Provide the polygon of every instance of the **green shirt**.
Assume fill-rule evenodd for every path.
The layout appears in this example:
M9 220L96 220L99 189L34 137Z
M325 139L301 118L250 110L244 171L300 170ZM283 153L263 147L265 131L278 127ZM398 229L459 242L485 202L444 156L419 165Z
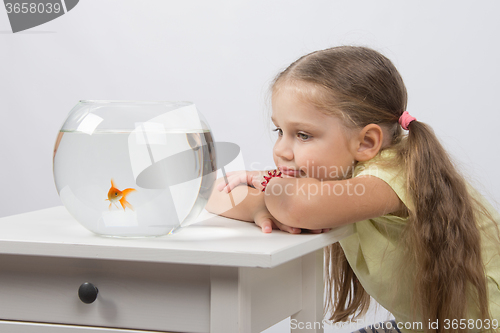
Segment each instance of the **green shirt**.
M410 266L403 270L398 269L402 258L402 251L396 247L408 219L388 214L377 218L360 221L354 224L354 234L340 241L342 247L349 263L364 288L376 301L393 314L396 320L407 327L413 327L415 331L423 331L425 325L430 323L413 324L411 303L413 286L415 276ZM485 219L479 221L482 245L482 253L489 290L489 302L491 317L500 321L500 261L499 242L495 235L495 223ZM395 192L408 209L412 210L414 206L406 190L404 173L401 168L390 167L380 163L392 160L394 156L394 151L384 150L375 158L367 162L358 164L354 170L353 177L371 175L379 178L386 182ZM498 224L500 224L500 215L476 190L469 186L470 193L480 201L488 210ZM469 302L469 316L466 320L478 317L478 310ZM406 332L412 331L401 327L401 331ZM487 323L476 322L486 327ZM453 324L450 320L449 325ZM476 328L475 323L472 327Z

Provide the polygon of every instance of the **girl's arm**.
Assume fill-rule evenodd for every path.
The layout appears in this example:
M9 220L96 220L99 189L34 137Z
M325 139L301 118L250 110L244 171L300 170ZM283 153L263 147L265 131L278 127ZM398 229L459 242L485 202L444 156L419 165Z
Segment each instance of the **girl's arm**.
M242 184L233 188L229 193L225 189L225 182L223 178L217 180L211 195L206 206L206 210L212 213L230 218L236 219L249 222L254 222L254 217L255 211L265 209L264 195L257 190L251 187Z
M279 229L291 233L300 233L301 229L288 226L277 221L269 212L266 207L264 200L264 193L260 190L244 185L236 186L228 193L224 190L224 179L222 178L217 180L211 195L206 206L206 210L212 213L231 218L249 222L255 222L265 233L269 233L274 229Z
M223 191L230 192L234 188L239 185L244 184L257 189L262 190L263 188L262 184L261 184L264 180L263 176L266 175L266 171L233 171L227 173L226 176L228 183L222 182L217 182L216 187L219 191L225 190Z
M274 217L292 227L313 229L330 228L348 224L400 211L405 207L397 195L389 185L379 178L372 176L361 176L350 179L334 181L321 181L311 178L273 178L267 186L265 198L265 203L269 211Z

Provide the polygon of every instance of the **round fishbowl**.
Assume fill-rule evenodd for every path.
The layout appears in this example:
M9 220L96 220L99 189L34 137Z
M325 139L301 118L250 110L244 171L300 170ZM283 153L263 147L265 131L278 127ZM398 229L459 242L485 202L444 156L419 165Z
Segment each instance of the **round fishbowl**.
M208 124L192 102L91 101L85 100L79 102L70 112L59 133L55 144L53 168L56 187L63 204L75 219L90 231L103 236L126 237L142 237L166 235L196 219L205 206L216 178L217 169L212 135Z

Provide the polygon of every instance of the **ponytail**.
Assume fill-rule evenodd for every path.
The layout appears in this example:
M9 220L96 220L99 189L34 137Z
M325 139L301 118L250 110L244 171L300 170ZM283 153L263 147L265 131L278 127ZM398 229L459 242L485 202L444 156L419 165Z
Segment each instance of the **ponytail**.
M474 299L482 320L489 318L487 283L481 254L480 235L476 219L479 205L467 190L466 181L456 170L448 155L429 126L422 122L412 121L408 126L409 132L407 137L399 146L398 155L406 169L407 191L410 195L415 209L409 211L409 220L403 232L401 245L407 251L405 258L414 264L416 277L414 287L414 306L421 310L423 318L441 324L437 332L444 332L445 318L451 321L468 318L468 308L467 299ZM448 332L457 332L460 330L451 328Z

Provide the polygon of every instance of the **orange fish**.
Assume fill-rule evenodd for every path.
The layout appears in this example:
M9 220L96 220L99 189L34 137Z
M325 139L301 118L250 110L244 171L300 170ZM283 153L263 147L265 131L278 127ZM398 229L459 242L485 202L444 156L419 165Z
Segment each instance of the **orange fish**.
M111 179L111 187L108 193L108 199L105 200L110 202L109 208L111 211L111 207L113 203L118 209L117 202L119 201L124 210L125 210L126 207L131 208L129 209L134 210L132 205L126 200L127 195L131 193L132 192L136 191L135 189L131 188L124 189L123 191L118 190L115 185L113 179Z

